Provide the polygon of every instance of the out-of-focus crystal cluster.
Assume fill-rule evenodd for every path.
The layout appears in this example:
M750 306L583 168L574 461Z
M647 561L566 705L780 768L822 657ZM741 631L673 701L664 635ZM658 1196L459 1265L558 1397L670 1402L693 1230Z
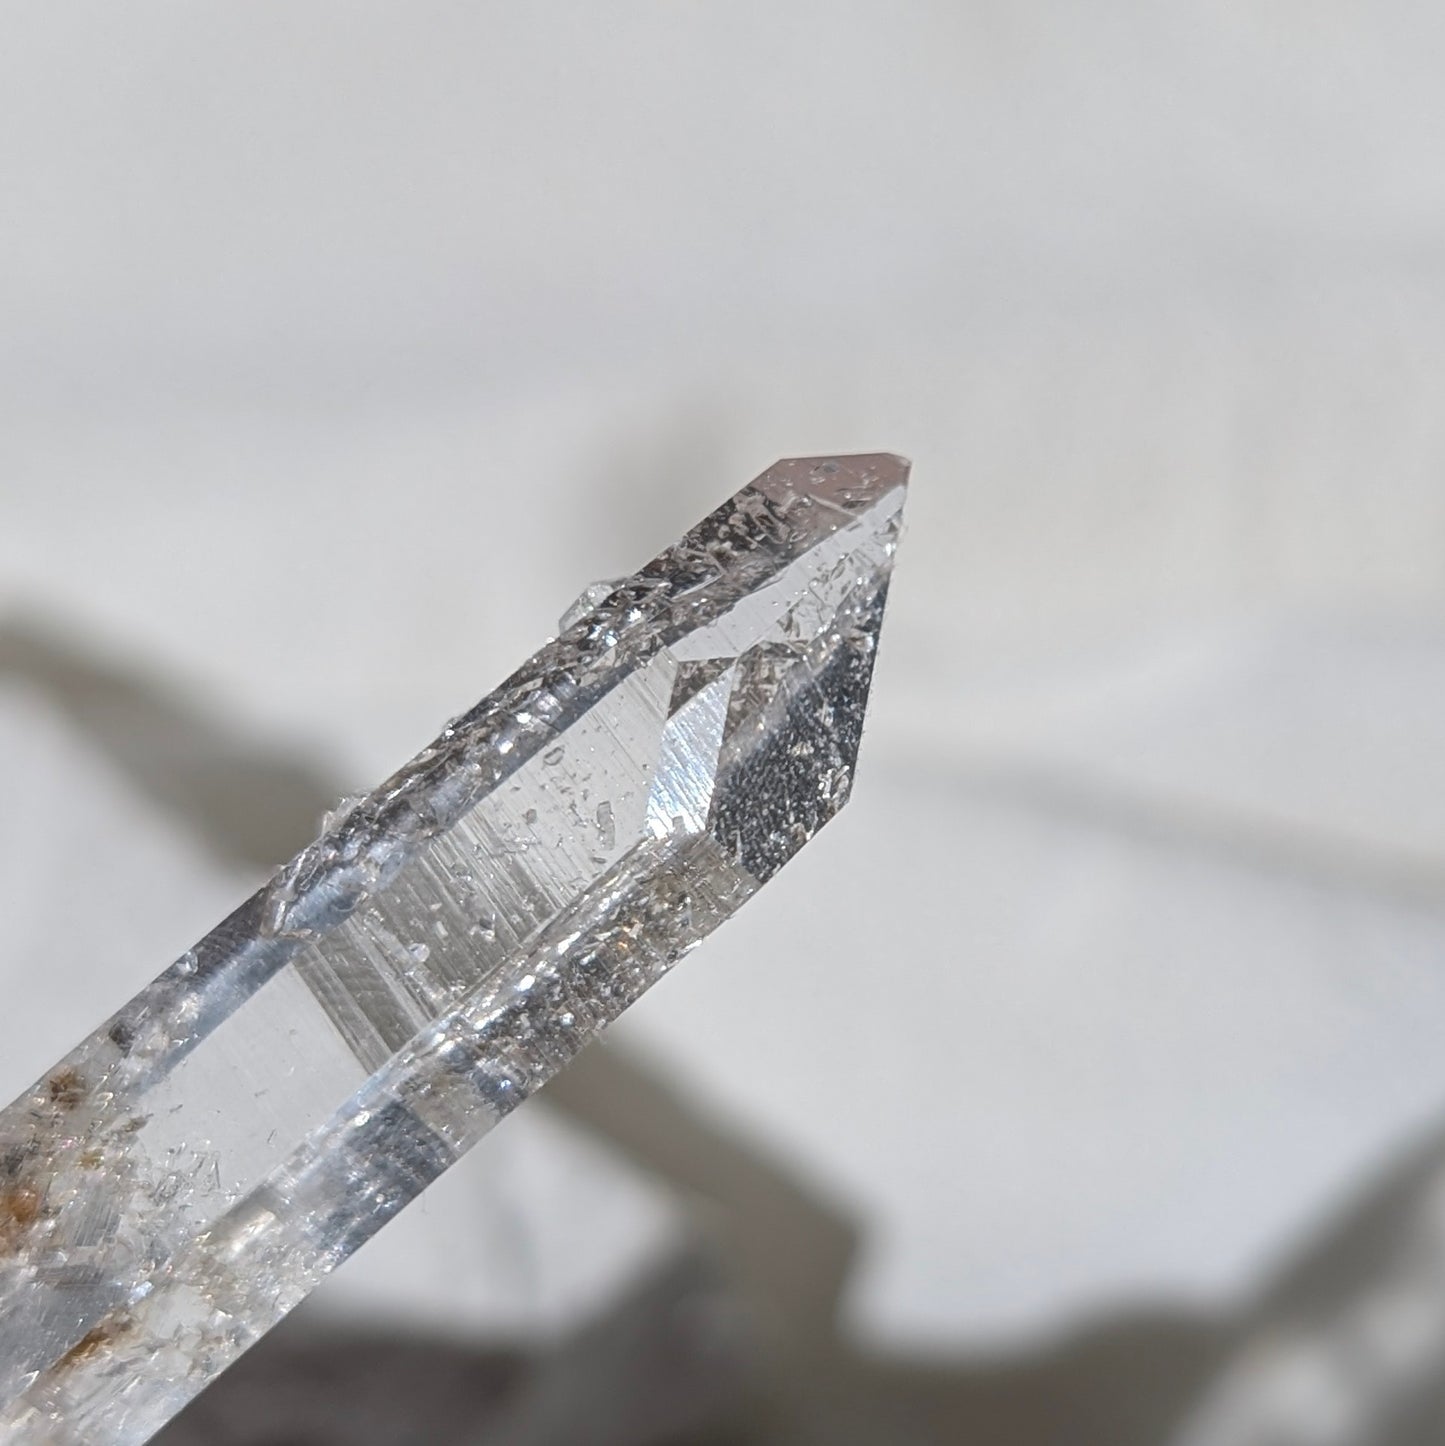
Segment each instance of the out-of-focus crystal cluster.
M906 486L907 464L889 455L779 462L646 568L575 610L562 635L370 796L346 808L269 884L0 1115L0 1439L21 1446L121 1446L146 1440L213 1377L752 894L835 814L849 794Z

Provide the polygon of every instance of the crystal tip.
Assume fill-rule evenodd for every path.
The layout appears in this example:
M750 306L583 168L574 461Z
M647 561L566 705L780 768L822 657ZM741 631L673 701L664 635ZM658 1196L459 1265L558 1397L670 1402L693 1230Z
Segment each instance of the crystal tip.
M855 497L870 496L880 497L907 485L911 466L909 459L894 453L880 452L842 455L825 455L782 459L769 469L770 474L793 485L816 489L844 488Z

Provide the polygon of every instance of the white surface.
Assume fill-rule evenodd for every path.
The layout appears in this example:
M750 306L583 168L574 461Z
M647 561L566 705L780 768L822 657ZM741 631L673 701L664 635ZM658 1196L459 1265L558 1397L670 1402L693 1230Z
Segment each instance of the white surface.
M1228 1294L1445 1102L1432 1040L1445 1021L1439 925L1397 898L1443 863L1437 720L1445 709L1445 266L1443 16L1411 4L526 5L19 5L0 56L0 599L52 611L107 645L164 663L252 723L327 749L354 784L372 783L528 652L587 578L624 572L777 454L890 447L914 456L917 480L857 809L767 898L638 1011L631 1028L688 1083L797 1159L862 1213L874 1243L854 1311L864 1330L916 1343L1015 1334L1145 1293ZM212 893L161 839L132 849L127 878L175 903L177 939L212 921ZM52 972L113 1002L121 939L99 953L45 934ZM0 1030L39 1039L50 1007L29 994ZM744 978L774 985L775 1014L756 1012ZM61 858L4 844L34 876ZM812 1041L770 1085L785 1038Z

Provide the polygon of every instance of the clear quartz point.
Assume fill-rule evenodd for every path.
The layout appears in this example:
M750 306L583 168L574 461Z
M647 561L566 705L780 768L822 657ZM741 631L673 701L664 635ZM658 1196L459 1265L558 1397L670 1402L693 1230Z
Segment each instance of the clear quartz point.
M907 464L890 454L780 461L634 577L590 593L563 633L370 796L344 804L315 843L0 1115L0 1440L15 1446L125 1446L145 1439L761 886L840 809L850 790L906 486Z

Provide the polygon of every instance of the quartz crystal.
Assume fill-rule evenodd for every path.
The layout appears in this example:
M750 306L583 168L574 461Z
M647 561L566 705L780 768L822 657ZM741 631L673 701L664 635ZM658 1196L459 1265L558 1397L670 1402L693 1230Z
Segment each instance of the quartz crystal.
M0 1115L0 1439L12 1446L125 1446L148 1439L202 1387L760 887L839 810L850 790L906 485L907 464L889 454L781 461L635 576L585 594L560 636L373 793L327 819L321 838Z

